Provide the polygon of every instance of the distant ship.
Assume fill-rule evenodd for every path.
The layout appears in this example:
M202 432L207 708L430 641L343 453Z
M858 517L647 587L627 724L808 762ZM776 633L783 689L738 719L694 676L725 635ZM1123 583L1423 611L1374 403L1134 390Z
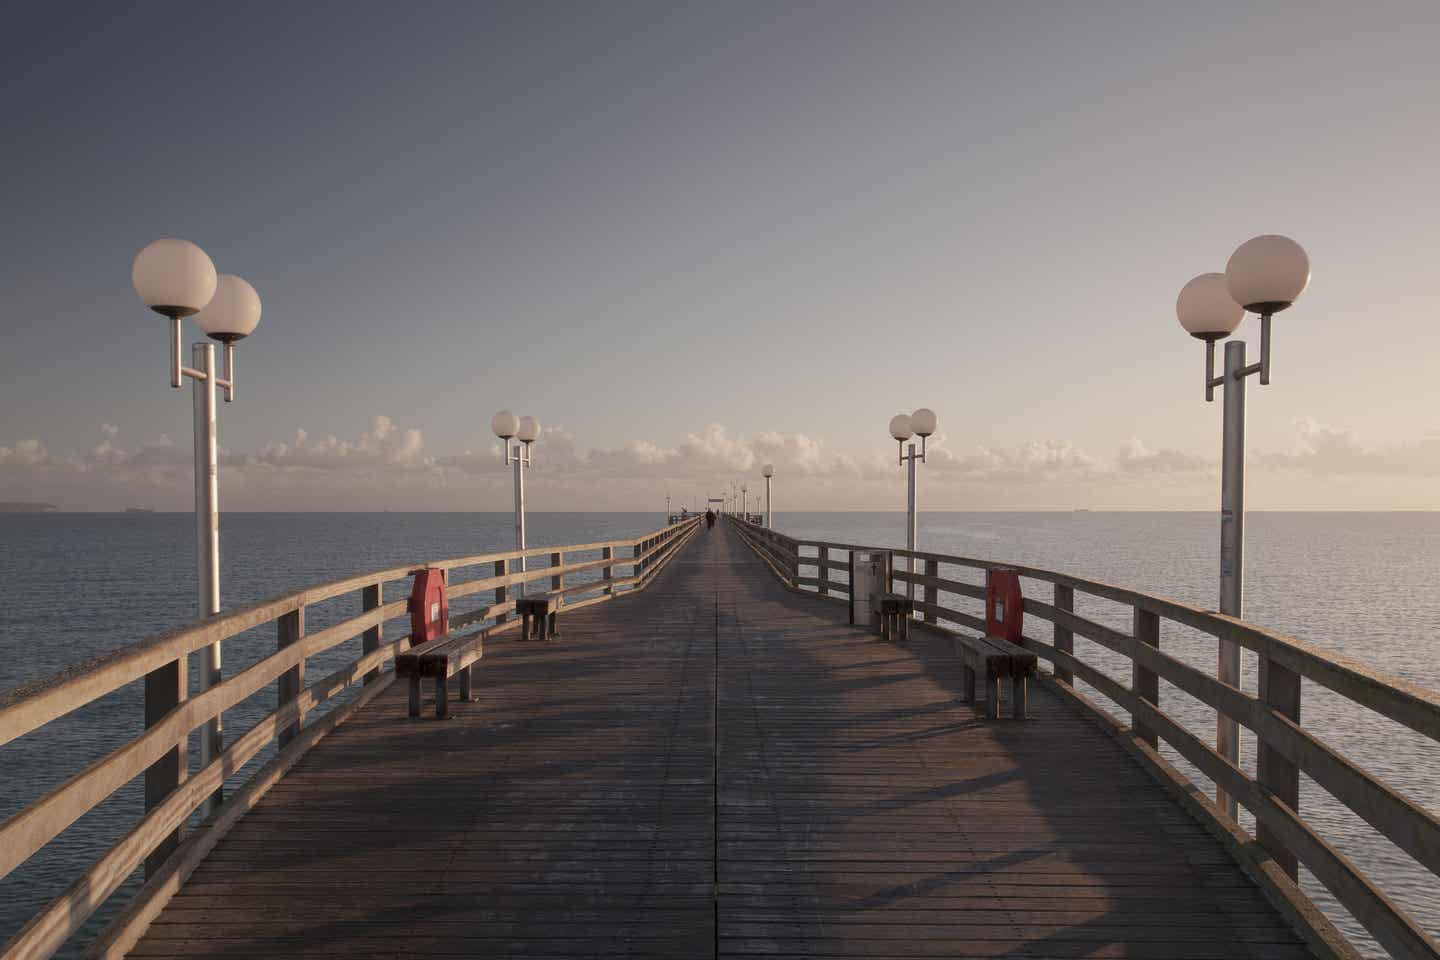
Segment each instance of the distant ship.
M128 514L151 514L155 513L154 509L133 507L126 507L124 513Z

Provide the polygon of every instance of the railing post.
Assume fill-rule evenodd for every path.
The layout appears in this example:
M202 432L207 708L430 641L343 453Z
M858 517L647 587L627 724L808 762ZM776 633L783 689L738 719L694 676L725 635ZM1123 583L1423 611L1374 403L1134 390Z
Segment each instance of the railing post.
M823 545L818 547L818 577L819 583L817 588L819 595L826 596L829 592L829 569L828 565L829 555L829 548Z
M496 588L494 601L496 605L504 604L508 598L508 586L502 585ZM495 561L493 571L495 576L504 576L508 574L508 563L504 559ZM509 618L509 613L501 612L494 617L497 625L506 622Z
M631 591L639 588L638 581L642 572L642 564L640 558L644 551L643 540L634 546L633 551L632 576L637 582L631 585Z
M282 650L300 641L304 633L304 607L302 606L277 618L277 650ZM305 685L305 663L303 659L278 677L277 707L282 708L296 699ZM279 749L283 749L298 736L303 722L303 715L294 722L280 729L277 736Z
M383 628L381 624L377 624L365 630L362 636L362 656L368 655L380 649L383 635ZM362 589L362 612L368 612L378 608L382 605L383 591L382 584L378 582ZM379 677L380 669L378 666L365 673L364 683L369 684Z
M922 602L927 605L923 618L924 622L932 624L936 623L938 618L934 608L938 603L938 586L932 583L923 586ZM939 564L937 560L927 559L924 563L924 576L933 579L938 578L939 572Z
M563 589L564 583L564 574L552 574L550 581L551 590L555 591ZM550 553L550 566L554 568L562 566L564 555L562 551L558 551ZM563 604L563 598L559 601Z
M144 724L147 729L153 726L187 697L187 658L182 656L147 674L144 683ZM146 769L144 776L144 808L148 813L185 780L187 773L187 737L182 739ZM164 839L145 860L145 876L152 877L178 846L181 838L181 830L177 829Z
M1073 656L1073 633L1071 629L1056 622L1053 629L1053 643L1057 650ZM1074 592L1072 587L1056 583L1054 587L1053 605L1058 610L1073 612L1074 606ZM1058 663L1054 667L1055 678L1059 681L1073 686L1074 681L1073 671L1067 666L1063 666Z
M613 564L606 564L602 569L602 580L607 583L603 591L603 595L608 596L613 596L614 592L614 587L608 583L614 580ZM602 559L607 560L613 560L614 556L614 548L611 546L606 546L602 548Z
M1158 649L1160 637L1160 622L1158 614L1134 607L1133 631L1136 642ZM1159 678L1155 672L1143 666L1138 658L1133 661L1132 688L1140 699L1157 706L1159 702ZM1158 746L1157 734L1132 713L1132 727L1134 734L1154 748Z
M1260 699L1272 709L1298 725L1301 718L1301 688L1300 675L1262 655L1259 659L1258 691ZM1299 814L1299 772L1297 766L1268 744L1263 738L1258 738L1257 779L1262 788L1273 794L1274 798ZM1298 878L1298 862L1294 853L1287 849L1264 823L1257 822L1256 839L1293 881Z

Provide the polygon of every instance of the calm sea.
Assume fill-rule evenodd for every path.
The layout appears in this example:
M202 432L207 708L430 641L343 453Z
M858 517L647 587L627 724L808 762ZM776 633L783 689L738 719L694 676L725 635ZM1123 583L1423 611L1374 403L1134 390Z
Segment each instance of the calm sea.
M194 618L193 523L188 514L0 515L0 691L50 673ZM1246 618L1339 651L1426 686L1440 689L1440 666L1433 647L1440 622L1440 514L1260 513L1248 516ZM929 513L921 517L921 549L1054 568L1212 608L1216 601L1217 520L1211 513ZM222 520L222 596L227 608L342 575L394 565L506 549L513 539L510 514L384 514L228 514ZM0 816L8 816L79 768L134 736L140 728L140 691L133 686L0 750ZM1399 790L1440 812L1440 747L1307 682L1303 696L1304 725ZM0 942L67 885L133 822L141 800L138 781L121 791L0 884ZM1302 810L1332 843L1356 861L1433 934L1440 935L1440 883L1306 779L1302 784ZM793 536L885 546L903 544L903 517L893 513L776 513L776 528ZM628 537L660 525L664 517L656 514L534 513L529 517L529 542L541 546ZM1167 624L1161 639L1165 649L1213 672L1215 641ZM273 627L225 644L225 672L230 675L274 649ZM1162 704L1198 733L1213 739L1214 715L1174 688L1162 685ZM1306 889L1368 953L1383 954L1307 874ZM1077 638L1077 652L1128 683L1129 663ZM1076 599L1080 613L1128 630L1128 612L1109 603ZM225 716L225 727L238 732L274 706L258 696ZM355 613L347 599L307 612L307 627L315 629ZM311 663L316 676L356 655L347 646ZM1254 690L1256 663L1247 656L1244 683ZM1246 766L1253 770L1254 744L1245 741ZM973 610L958 597L946 604Z

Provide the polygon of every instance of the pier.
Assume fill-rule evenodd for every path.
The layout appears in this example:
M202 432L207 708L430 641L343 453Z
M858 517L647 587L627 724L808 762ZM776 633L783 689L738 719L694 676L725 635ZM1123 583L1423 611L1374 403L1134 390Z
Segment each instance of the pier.
M248 607L163 635L0 700L0 744L130 682L146 683L148 731L0 825L0 872L11 871L127 780L146 777L146 810L133 831L4 948L3 958L51 956L142 860L147 883L88 948L89 955L163 957L633 956L1278 958L1358 954L1293 881L1302 862L1394 956L1435 956L1435 943L1305 819L1297 798L1301 770L1432 872L1440 865L1440 830L1434 817L1313 738L1300 723L1300 676L1434 738L1440 735L1440 696L1248 623L1067 574L1024 567L1026 631L1019 644L1047 667L1030 688L1024 719L987 719L984 704L967 700L956 642L984 631L985 561L890 549L916 570L890 569L892 589L914 589L914 620L905 643L850 622L848 554L875 548L794 540L746 519L728 518L709 531L691 517L635 540L527 550L550 564L521 572L510 552L369 573ZM448 680L418 682L420 717L404 678L428 653L384 625L409 616L406 578L440 567L451 601L484 599L427 648L460 650ZM1233 640L1261 655L1261 696L1240 693L1163 652L1162 621ZM1232 766L1163 711L1161 678L1254 729L1262 745L1256 777ZM185 657L206 644L274 622L276 653L196 697L185 699ZM272 692L278 705L269 718L235 737L210 767L187 770L187 734L242 698ZM557 639L523 643L514 614L517 588L528 582L560 600ZM1255 814L1260 830L1251 837L1157 751L1166 742ZM186 818L224 779L274 741L280 749L201 825ZM305 607L354 593L360 615L307 635ZM1075 651L1079 636L1133 661L1131 684L1117 682ZM1076 594L1131 608L1133 631L1119 631L1076 613ZM306 659L343 643L358 643L354 662L325 678L306 680ZM1081 692L1082 682L1131 714L1119 720ZM345 694L343 705L319 716L316 706Z

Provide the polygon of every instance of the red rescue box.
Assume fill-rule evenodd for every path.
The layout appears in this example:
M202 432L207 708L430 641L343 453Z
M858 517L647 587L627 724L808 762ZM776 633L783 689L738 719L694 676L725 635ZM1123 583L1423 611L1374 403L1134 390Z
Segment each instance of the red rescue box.
M995 568L987 571L985 606L986 636L1019 644L1021 640L1023 621L1023 601L1018 570L1007 568Z
M427 568L415 574L409 606L411 615L411 647L416 646L448 634L448 605L445 588L444 570Z

